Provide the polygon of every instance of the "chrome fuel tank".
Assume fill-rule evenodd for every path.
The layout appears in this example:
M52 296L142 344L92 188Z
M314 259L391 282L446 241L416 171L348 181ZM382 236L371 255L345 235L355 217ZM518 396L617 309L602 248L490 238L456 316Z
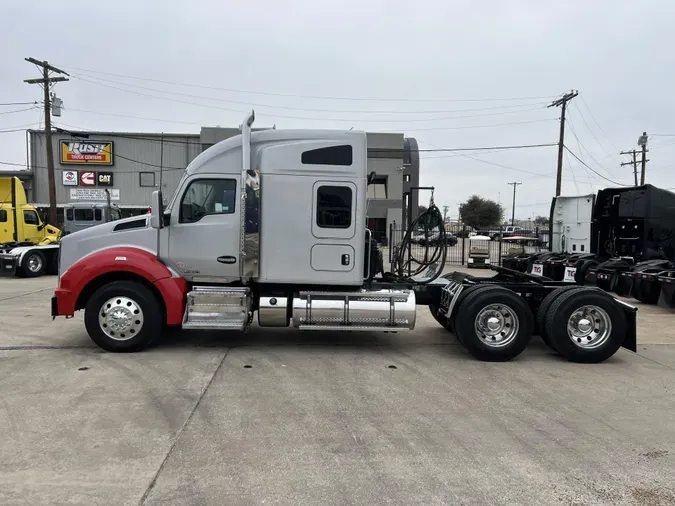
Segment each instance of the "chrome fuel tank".
M413 330L416 322L416 304L414 292L409 290L381 290L373 291L364 290L357 292L301 292L293 298L292 313L293 327L305 330L378 330L382 331L399 330Z

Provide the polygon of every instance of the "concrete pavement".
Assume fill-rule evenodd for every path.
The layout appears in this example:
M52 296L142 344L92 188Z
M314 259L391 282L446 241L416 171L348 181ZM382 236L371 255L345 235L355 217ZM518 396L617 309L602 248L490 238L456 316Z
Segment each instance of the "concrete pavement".
M675 347L670 312L654 307L640 308L638 356L624 350L602 365L577 365L561 360L538 341L513 362L498 364L477 362L423 310L416 331L410 334L312 333L254 328L248 335L200 333L171 335L154 350L135 354L108 354L96 348L85 334L81 317L51 321L48 304L55 278L31 280L0 279L0 388L3 393L0 414L0 504L471 504L652 505L675 504Z

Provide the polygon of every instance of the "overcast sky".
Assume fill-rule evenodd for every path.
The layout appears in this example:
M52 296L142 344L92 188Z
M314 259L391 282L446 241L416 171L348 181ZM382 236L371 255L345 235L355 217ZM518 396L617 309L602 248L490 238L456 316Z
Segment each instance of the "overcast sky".
M198 133L200 125L238 126L248 108L256 108L257 126L364 129L370 131L397 131L417 139L422 150L550 143L557 142L559 109L544 105L573 88L580 91L569 107L566 144L595 171L623 185L633 181L630 167L620 167L619 150L634 150L639 133L675 134L674 78L675 2L666 0L634 2L612 1L485 0L469 2L370 0L262 1L258 2L126 0L111 2L34 0L29 2L2 2L3 27L0 33L0 104L41 100L41 89L22 80L40 75L23 57L43 59L72 73L71 80L55 87L66 109L54 122L68 128L121 131ZM519 219L547 213L555 187L556 146L506 151L457 153L422 151L421 184L437 186L436 204L450 206L449 216L456 216L458 204L475 194L501 201L510 217L511 181L519 181L516 215ZM16 112L31 105L1 105L0 110L0 162L26 163L25 133L6 130L39 126L42 116L39 109ZM647 182L664 187L675 187L675 136L651 135ZM587 194L612 184L566 155L562 194Z

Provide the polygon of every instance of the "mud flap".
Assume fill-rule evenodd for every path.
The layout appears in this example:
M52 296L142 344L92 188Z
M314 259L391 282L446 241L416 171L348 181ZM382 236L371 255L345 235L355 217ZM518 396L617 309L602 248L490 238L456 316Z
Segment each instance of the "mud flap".
M631 305L617 299L614 301L619 304L623 310L625 315L627 328L622 347L631 351L636 352L637 350L637 307Z
M0 276L13 277L16 275L17 263L18 258L16 255L8 254L0 254Z

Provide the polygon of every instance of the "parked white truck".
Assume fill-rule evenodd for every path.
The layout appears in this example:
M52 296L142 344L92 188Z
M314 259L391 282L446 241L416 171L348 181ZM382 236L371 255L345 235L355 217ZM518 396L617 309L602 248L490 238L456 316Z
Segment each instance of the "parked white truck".
M131 351L143 349L160 340L166 327L237 331L248 330L256 314L260 327L294 327L301 330L328 331L404 331L415 329L417 305L430 308L436 321L455 334L472 355L483 360L508 360L522 352L536 333L565 358L580 362L599 362L614 354L620 346L636 350L635 309L594 288L567 287L512 270L495 267L498 276L482 278L456 273L440 277L446 248L434 248L440 256L410 264L410 231L394 260L392 272L383 272L381 255L366 228L366 187L375 175L367 173L366 133L355 131L309 130L264 130L251 133L253 112L242 123L241 134L210 147L191 162L165 210L161 192L153 192L151 214L104 224L62 238L59 283L52 301L52 315L70 317L83 308L85 326L92 340L108 351ZM442 237L445 233L442 214L432 202L423 219L432 221Z

